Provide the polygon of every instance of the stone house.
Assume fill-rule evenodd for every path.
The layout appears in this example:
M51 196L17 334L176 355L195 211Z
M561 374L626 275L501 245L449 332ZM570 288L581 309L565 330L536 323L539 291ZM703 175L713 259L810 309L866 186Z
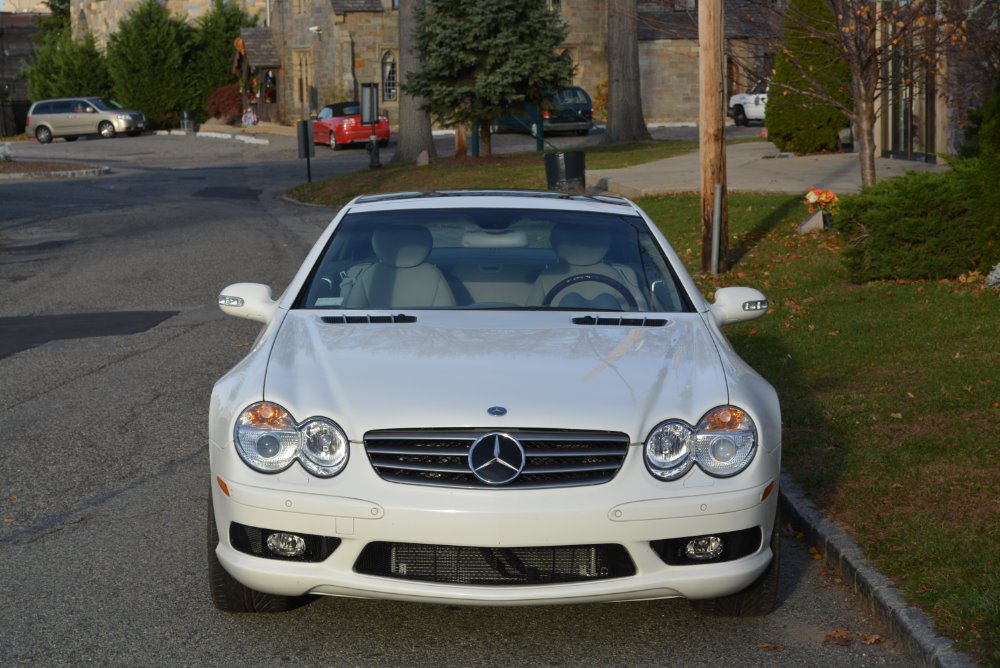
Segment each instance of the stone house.
M22 76L22 71L34 54L34 36L38 29L36 19L49 14L30 11L36 4L23 0L18 7L8 0L5 4L0 0L0 4L11 10L18 9L18 11L0 11L0 137L12 136L23 132L28 109L30 105L27 82Z

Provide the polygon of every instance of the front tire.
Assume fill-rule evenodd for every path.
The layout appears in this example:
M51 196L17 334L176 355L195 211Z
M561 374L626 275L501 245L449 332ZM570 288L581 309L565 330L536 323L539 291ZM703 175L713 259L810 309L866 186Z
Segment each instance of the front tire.
M749 121L742 106L736 106L734 109L734 124L737 126L749 126Z
M109 139L116 137L116 131L113 124L108 121L102 121L98 127L99 134L104 138Z
M68 142L73 142L77 140L79 138L76 136L67 136L63 139Z
M299 607L313 600L312 596L292 597L272 595L259 592L242 585L223 568L216 553L219 540L212 499L212 495L210 490L208 501L207 526L207 552L209 585L212 601L216 608L222 611L234 613L263 612L283 612Z
M780 541L779 516L776 516L771 539L772 559L763 573L746 589L731 595L714 599L689 601L693 608L702 615L714 617L758 617L768 615L776 606L779 583L780 567Z
M47 144L52 142L52 133L50 129L44 126L36 128L35 134L37 141L41 144Z

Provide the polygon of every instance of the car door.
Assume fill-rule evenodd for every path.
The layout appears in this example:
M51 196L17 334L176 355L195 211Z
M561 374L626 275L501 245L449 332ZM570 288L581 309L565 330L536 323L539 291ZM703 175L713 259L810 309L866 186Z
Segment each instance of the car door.
M332 143L330 138L332 111L328 105L321 110L313 123L313 142L321 144Z

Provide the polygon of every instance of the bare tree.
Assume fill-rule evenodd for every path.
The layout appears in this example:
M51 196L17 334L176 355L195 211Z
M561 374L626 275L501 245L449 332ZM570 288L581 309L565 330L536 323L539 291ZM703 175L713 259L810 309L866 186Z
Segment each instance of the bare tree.
M795 86L772 82L772 94L781 94L783 89L829 104L843 112L851 122L858 150L862 184L870 185L875 183L875 129L880 110L880 99L895 85L909 85L920 76L947 76L940 56L967 42L971 16L996 13L996 3L971 0L826 0L835 18L831 24L818 23L810 12L801 11L796 2L776 2L772 0L747 0L742 21L757 22L777 20L784 24L786 31L791 30L831 49L849 66L851 75L851 100L848 104L832 90L827 90L820 76L780 43L773 45L776 51L781 51L798 74L803 84ZM997 29L995 23L989 37L995 45Z
M609 77L608 100L608 119L605 142L631 142L651 139L642 112L637 26L637 0L608 0L608 39L607 46Z
M399 105L399 130L396 149L393 162L414 162L422 151L426 151L429 157L436 157L430 115L422 109L424 101L421 97L412 97L401 84ZM398 21L400 58L399 79L402 85L406 82L410 71L418 69L420 65L419 56L414 47L413 31L416 23L414 18L416 11L424 6L424 0L400 0Z

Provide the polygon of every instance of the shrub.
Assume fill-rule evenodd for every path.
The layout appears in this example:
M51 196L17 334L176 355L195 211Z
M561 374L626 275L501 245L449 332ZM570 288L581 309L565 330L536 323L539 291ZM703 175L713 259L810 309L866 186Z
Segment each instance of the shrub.
M882 279L930 279L953 278L972 270L989 270L997 258L996 240L1000 226L995 216L980 216L977 211L980 195L978 161L959 160L952 163L952 170L942 173L910 173L902 177L883 181L856 194L842 198L834 221L845 244L842 257L852 279L858 282Z
M997 186L1000 181L1000 79L998 79L996 92L983 108L979 130L979 165L978 182L980 189L980 195L975 212L984 234L983 243L988 260L990 257L994 263L1000 261L1000 190Z
M205 104L206 111L209 117L219 119L228 124L233 123L242 117L242 98L238 84L229 84L216 89L208 98Z
M784 37L787 47L777 54L766 110L768 137L780 150L802 153L840 150L839 132L848 125L846 116L835 107L818 101L797 91L819 90L849 107L850 72L846 62L834 52L793 22L785 27ZM789 0L789 11L810 18L810 22L818 27L827 26L834 29L835 19L825 0ZM810 80L802 76L801 70L810 72Z

